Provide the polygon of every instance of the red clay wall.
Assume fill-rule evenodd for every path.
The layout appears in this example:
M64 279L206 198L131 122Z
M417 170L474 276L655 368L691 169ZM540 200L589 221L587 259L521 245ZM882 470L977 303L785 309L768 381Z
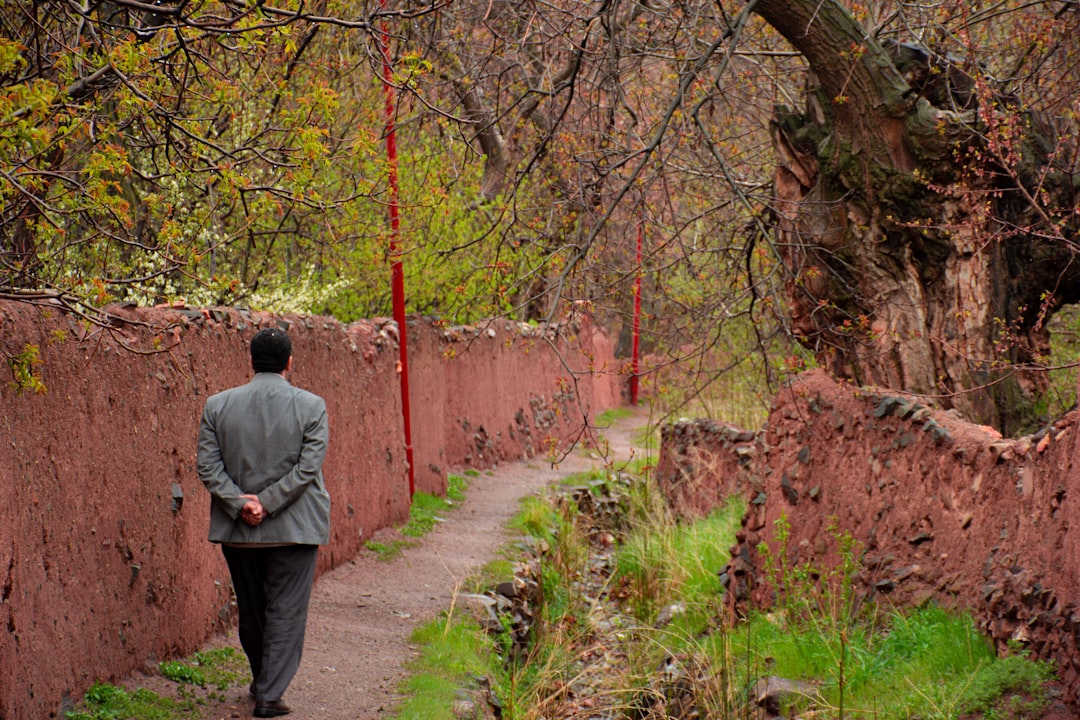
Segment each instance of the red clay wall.
M750 505L724 576L739 602L766 607L773 598L757 548L764 541L776 553L775 522L783 516L790 524L789 559L835 568L838 550L830 520L863 544L862 570L858 578L863 596L904 604L930 600L968 609L999 645L1015 639L1027 644L1037 657L1056 660L1063 686L1070 689L1074 705L1080 698L1080 531L1080 526L1077 416L1074 412L1036 436L1005 441L948 413L921 408L917 400L837 384L820 371L805 374L776 397L764 432L756 435L713 422L681 423L665 430L657 473L668 495L685 513L703 513L736 491L745 494Z
M203 402L210 394L247 380L251 372L245 343L259 325L286 324L294 342L293 383L326 398L332 435L324 473L333 498L332 541L320 556L320 571L347 561L376 529L405 520L409 504L395 324L372 320L346 326L325 317L280 317L231 311L113 309L128 320L118 332L104 331L58 311L0 302L0 348L9 358L36 344L45 394L15 390L9 365L0 372L0 720L52 717L96 680L112 680L148 663L194 650L214 632L229 627L232 610L228 573L217 549L206 541L209 497L194 474L195 436ZM582 376L569 384L566 365L583 370L591 357L612 368L611 349L603 335L582 322L549 339L523 335L517 325L449 331L427 321L409 321L412 424L417 491L442 492L448 469L529 456L550 442L561 443L578 434L586 416L617 403L613 374Z

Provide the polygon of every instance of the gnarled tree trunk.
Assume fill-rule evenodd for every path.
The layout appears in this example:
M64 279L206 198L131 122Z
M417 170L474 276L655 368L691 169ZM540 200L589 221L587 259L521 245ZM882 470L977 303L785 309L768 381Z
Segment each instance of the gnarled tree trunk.
M778 109L771 131L779 163L775 173L778 249L791 274L787 287L794 330L835 376L934 396L971 419L1015 434L1031 423L1032 399L1045 382L1045 375L1029 368L1049 344L1045 320L1060 304L1080 299L1080 275L1072 241L1076 233L1076 216L1063 223L1048 222L1045 206L1070 207L1071 179L1048 165L1047 129L1026 115L1024 132L1010 136L1015 145L1006 154L994 140L996 119L1021 117L1017 104L988 91L989 85L915 46L877 43L835 0L760 0L755 10L805 56L811 70L805 110ZM1035 181L1047 194L1036 201Z

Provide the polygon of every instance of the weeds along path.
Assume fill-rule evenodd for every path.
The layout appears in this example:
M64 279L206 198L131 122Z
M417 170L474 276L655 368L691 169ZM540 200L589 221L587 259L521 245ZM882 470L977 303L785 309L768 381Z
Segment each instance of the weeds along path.
M285 697L295 720L371 720L391 716L400 699L397 688L407 674L406 665L415 654L408 642L413 629L451 607L457 587L471 574L496 557L499 549L512 539L504 527L518 510L520 500L571 474L603 466L604 462L596 453L577 449L555 468L540 457L527 462L508 463L470 479L465 501L430 533L387 563L365 549L352 561L320 577L314 587L307 628L306 646L300 669ZM600 430L616 462L645 454L631 445L647 423L646 414L636 411ZM246 679L242 686L229 689L223 702L208 705L203 719L250 717L253 703L248 697ZM236 644L235 631L214 645Z

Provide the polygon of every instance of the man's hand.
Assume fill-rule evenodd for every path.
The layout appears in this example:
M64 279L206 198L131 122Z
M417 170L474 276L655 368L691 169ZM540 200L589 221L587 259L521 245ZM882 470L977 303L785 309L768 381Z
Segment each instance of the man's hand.
M256 495L243 494L239 497L249 500L243 507L241 511L241 517L242 521L251 526L257 526L266 518L266 513L264 508L259 501Z

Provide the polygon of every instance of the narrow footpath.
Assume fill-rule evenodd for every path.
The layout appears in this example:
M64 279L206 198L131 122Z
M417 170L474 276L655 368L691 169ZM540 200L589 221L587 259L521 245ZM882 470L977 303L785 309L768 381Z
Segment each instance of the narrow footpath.
M555 467L543 458L505 464L470 479L465 501L445 517L431 533L387 563L364 549L355 559L316 579L310 611L302 666L284 698L293 710L289 720L374 720L391 717L401 698L397 689L407 674L406 665L415 653L409 642L412 630L452 606L455 593L466 578L498 555L497 551L513 538L504 527L517 512L520 500L569 475L605 465L598 452L577 449ZM636 412L599 431L610 447L609 456L620 463L645 453L631 444L648 422L643 412ZM228 690L225 702L207 707L204 720L251 717L253 703L246 694L246 685ZM218 640L217 645L236 644L235 633Z

